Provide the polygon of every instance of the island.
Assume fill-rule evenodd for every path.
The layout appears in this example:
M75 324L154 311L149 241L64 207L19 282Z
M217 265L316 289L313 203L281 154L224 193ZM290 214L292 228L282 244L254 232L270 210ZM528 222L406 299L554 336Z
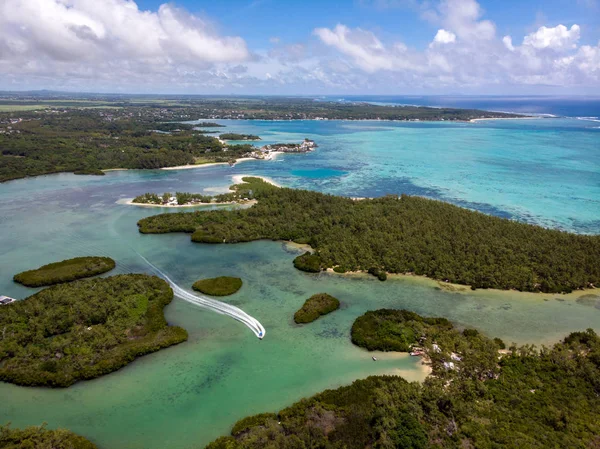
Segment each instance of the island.
M233 163L244 158L269 159L279 152L307 152L315 148L309 142L273 144L259 149L249 144L228 145L225 139L240 136L247 141L258 140L258 136L248 134L222 133L220 138L209 135L216 128L226 126L207 120L226 119L249 120L358 120L431 121L471 121L477 119L502 118L522 118L523 115L466 109L375 105L363 102L316 101L308 98L279 98L269 97L216 99L209 97L192 97L169 103L160 99L137 98L125 96L87 97L73 94L73 98L46 98L42 95L33 100L25 95L15 94L9 99L0 98L0 107L5 106L0 113L0 182L32 176L63 172L72 172L83 175L100 175L103 170L126 169L150 169L199 166L211 163ZM21 106L35 106L40 108L25 111Z
M45 424L38 426L33 426L22 429L13 428L9 425L0 425L0 448L5 449L27 448L36 449L46 448L57 449L97 449L97 446L83 437L65 429L47 429Z
M192 286L193 289L202 293L212 296L228 296L237 292L242 286L242 279L235 277L222 276L220 277L204 279L196 281Z
M314 253L301 255L295 262L296 267L314 272L337 267L337 271L370 271L378 276L382 273L422 275L449 283L466 285L477 288L515 289L521 291L558 293L600 286L600 236L572 234L484 214L439 201L405 195L358 200L310 191L277 187L259 178L245 177L242 184L233 186L234 191L246 198L258 200L251 208L237 210L218 210L161 214L144 218L138 222L139 232L145 233L189 232L193 241L199 243L238 243L264 239L290 241L311 245Z
M294 315L294 321L298 324L303 324L312 322L322 316L330 313L340 308L340 301L336 298L326 293L320 293L312 296L306 300L304 304Z
M261 138L260 137L256 135L246 134L228 133L224 133L219 136L220 139L225 140L243 141L246 140L261 140Z
M23 272L14 275L13 280L26 286L31 287L38 287L73 281L79 279L93 276L107 272L115 268L115 261L108 257L95 257L87 256L69 259L45 265L37 269Z
M187 332L179 327L169 326L164 317L163 308L173 300L173 292L167 283L158 277L139 274L127 274L104 278L95 278L49 287L25 299L3 306L0 310L0 327L2 334L0 341L0 381L29 386L67 387L80 380L92 379L115 371L131 362L138 357L187 340Z
M263 413L242 419L234 425L230 435L219 438L208 445L206 449L260 449L267 440L271 448L308 447L360 449L378 447L424 449L434 447L508 447L512 448L541 447L596 447L600 430L600 337L592 330L573 333L552 347L541 350L528 346L504 349L500 339L491 339L472 329L457 330L445 318L426 318L410 312L394 310L367 312L378 317L376 329L366 329L366 333L376 338L371 341L381 348L388 348L388 341L399 343L403 350L407 342L416 341L421 348L413 347L414 355L421 355L430 366L431 373L423 383L409 382L398 376L373 376L333 390L327 390L275 413Z

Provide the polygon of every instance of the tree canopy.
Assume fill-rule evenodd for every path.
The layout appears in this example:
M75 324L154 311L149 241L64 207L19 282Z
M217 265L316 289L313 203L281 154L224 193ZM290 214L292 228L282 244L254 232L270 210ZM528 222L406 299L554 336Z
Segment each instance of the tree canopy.
M139 274L129 274L77 281L47 288L25 299L0 307L0 380L21 385L66 387L79 380L95 378L119 369L140 356L187 340L187 332L179 327L168 326L163 314L163 309L173 299L173 292L166 282L157 277Z
M362 449L369 447L384 449L407 448L415 449L436 448L493 448L520 449L572 448L591 449L600 445L600 337L592 330L573 333L552 348L514 347L499 354L499 340L492 340L471 329L460 332L444 319L429 319L404 311L378 311L369 313L380 317L381 337L395 338L400 331L420 326L419 337L432 361L433 373L423 383L409 382L397 376L372 376L348 386L322 392L273 414L266 413L243 419L234 425L231 436L221 437L208 445L206 449L285 449L309 447L327 449ZM385 327L386 319L399 327Z
M113 269L116 265L114 260L108 257L79 257L45 265L37 269L23 272L17 274L13 277L14 281L29 287L38 287L67 282L93 276L107 272Z
M262 239L287 240L310 244L316 254L300 256L294 264L305 271L317 271L334 266L340 271L369 271L384 280L382 273L410 273L478 288L516 289L521 291L566 292L600 285L600 236L577 235L487 215L439 201L404 195L358 200L309 191L276 187L257 178L243 178L245 183L232 187L243 196L258 199L258 203L249 209L171 213L147 217L137 222L141 233L190 232L195 243L236 243Z

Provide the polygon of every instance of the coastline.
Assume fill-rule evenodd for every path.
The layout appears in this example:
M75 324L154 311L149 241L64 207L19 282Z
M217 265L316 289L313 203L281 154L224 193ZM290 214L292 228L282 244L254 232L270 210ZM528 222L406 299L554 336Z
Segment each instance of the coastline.
M224 202L198 203L179 205L158 204L144 203L137 203L133 201L133 197L129 199L121 199L117 201L118 204L122 204L134 206L146 207L169 208L178 208L201 207L211 206L232 205L251 206L257 203L257 200L253 200L238 202L228 201L230 202Z
M545 301L558 298L566 300L577 300L581 295L592 294L596 294L600 295L600 289L596 288L592 288L581 290L575 290L570 293L525 292L512 289L508 290L494 289L493 288L472 290L469 285L450 283L428 277L424 275L418 275L410 273L387 273L388 280L397 280L410 281L451 293L476 295L479 294L492 295L500 297L508 294L513 295L522 295L530 299L541 299ZM322 272L332 275L352 278L350 277L372 278L376 280L372 275L365 271L356 271L341 273L337 273L332 268L328 268ZM305 245L311 252L315 251L309 245Z
M267 183L279 188L283 188L280 184L276 183L273 179L269 178L271 177L253 175L247 174L249 175L243 174L245 175L232 175L231 177L234 185L243 183L243 178L248 177L258 178L262 180ZM253 200L256 201L258 200Z
M534 116L523 116L521 117L501 117L483 118L479 118L471 119L467 122L472 123L473 123L481 121L496 120L534 120L546 118L550 118L548 117Z

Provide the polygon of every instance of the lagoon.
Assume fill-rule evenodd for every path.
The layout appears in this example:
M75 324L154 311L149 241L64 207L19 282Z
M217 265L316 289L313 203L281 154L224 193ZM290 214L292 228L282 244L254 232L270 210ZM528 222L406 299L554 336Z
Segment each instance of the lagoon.
M12 421L15 428L47 421L50 427L66 427L107 448L198 448L227 431L236 420L250 414L281 409L299 398L373 374L399 374L416 381L425 376L417 358L378 355L375 363L367 353L351 345L348 334L353 320L365 311L384 307L405 308L427 316L445 316L459 326L474 327L508 342L551 344L569 332L590 327L600 331L600 298L595 291L561 295L542 295L489 291L442 291L436 282L416 277L394 276L384 283L368 276L313 275L296 271L291 263L298 250L280 242L256 242L233 245L194 245L187 234L140 235L135 224L140 218L164 211L130 206L117 202L146 192L183 191L206 193L225 191L234 175L263 174L284 185L355 197L371 197L391 193L408 193L436 198L489 213L581 233L600 234L600 130L597 123L571 119L489 121L473 123L299 122L225 121L227 131L261 135L263 144L314 139L320 147L313 153L280 155L276 160L239 162L234 168L216 166L187 170L114 171L101 178L58 174L0 184L0 293L21 299L37 291L12 283L12 274L51 262L83 255L110 256L118 262L112 273L151 272L137 251L188 289L196 279L227 275L241 276L245 284L240 291L224 300L257 317L267 330L267 337L261 342L239 322L176 299L165 309L169 323L187 328L191 338L186 343L143 357L118 372L60 390L19 387L0 383L0 422ZM341 309L303 327L293 324L293 314L312 294L326 292L340 299Z

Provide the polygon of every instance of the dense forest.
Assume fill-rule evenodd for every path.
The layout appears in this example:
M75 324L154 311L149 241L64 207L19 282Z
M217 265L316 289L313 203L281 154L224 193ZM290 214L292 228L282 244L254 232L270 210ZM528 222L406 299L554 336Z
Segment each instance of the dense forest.
M230 162L253 150L251 145L231 145L225 148L217 138L205 135L221 125L213 122L181 123L202 119L265 119L270 120L323 119L441 120L468 120L485 117L513 117L517 115L473 110L403 106L381 106L364 103L340 103L298 98L235 98L225 99L180 97L173 99L138 99L126 97L97 96L92 99L46 99L42 98L0 99L0 106L15 107L15 112L0 112L0 182L31 176L62 172L100 175L102 170L118 168L139 169L153 169L172 166L213 162ZM258 136L228 133L220 135L222 139L257 140ZM36 110L17 110L21 106L40 107Z
M0 307L0 380L21 385L66 387L79 380L95 378L121 368L140 356L187 340L187 333L184 329L167 325L162 310L173 299L173 292L167 283L157 277L139 274L129 274L77 281L47 288L25 299Z
M313 256L301 256L299 265L310 271L332 267L340 272L362 270L378 275L383 271L391 273L411 273L479 288L517 289L522 291L565 292L600 285L600 236L577 235L490 216L438 201L404 195L361 200L355 200L315 192L276 187L257 178L244 178L245 184L233 187L241 195L258 199L258 203L248 209L165 214L148 217L137 222L141 233L189 232L196 243L235 243L262 239L287 240L310 244L315 251Z
M22 121L2 127L2 116L8 114L0 114L0 182L30 176L61 172L75 172L79 174L98 174L101 169L125 168L134 169L151 169L188 164L232 161L255 148L250 145L231 145L226 148L214 137L204 135L192 128L176 124L179 131L156 132L156 128L170 129L174 127L137 117L133 113L113 112L92 109L88 110L70 110L54 113L19 113L26 116Z
M220 139L227 140L233 140L237 141L246 140L261 140L261 138L256 135L246 134L228 133L227 133L219 135Z
M0 426L0 449L97 449L97 446L80 436L64 429L51 430L46 428L45 425L28 427L24 429L19 429L13 428L8 425L4 426Z
M13 277L14 281L29 287L37 287L50 285L67 282L93 276L107 272L113 269L116 265L114 260L108 257L95 257L87 256L85 257L79 257L45 265L37 269L23 272L17 274Z
M294 315L294 321L298 324L303 324L313 322L321 316L328 314L336 310L340 307L340 303L338 299L326 293L320 293L314 295L307 299L303 305Z
M568 448L592 449L600 446L600 337L590 329L572 334L552 348L516 347L501 352L502 341L490 339L470 329L459 332L443 319L435 319L429 324L420 316L408 313L397 330L408 335L418 329L418 338L423 342L432 364L433 373L422 383L410 383L398 376L374 376L334 390L327 390L310 398L302 400L278 413L267 413L244 418L234 425L230 436L220 438L208 445L206 449L274 449L319 448L323 449L406 448L410 449L445 448L563 449ZM378 314L384 324L387 311ZM397 325L398 315L388 317Z

